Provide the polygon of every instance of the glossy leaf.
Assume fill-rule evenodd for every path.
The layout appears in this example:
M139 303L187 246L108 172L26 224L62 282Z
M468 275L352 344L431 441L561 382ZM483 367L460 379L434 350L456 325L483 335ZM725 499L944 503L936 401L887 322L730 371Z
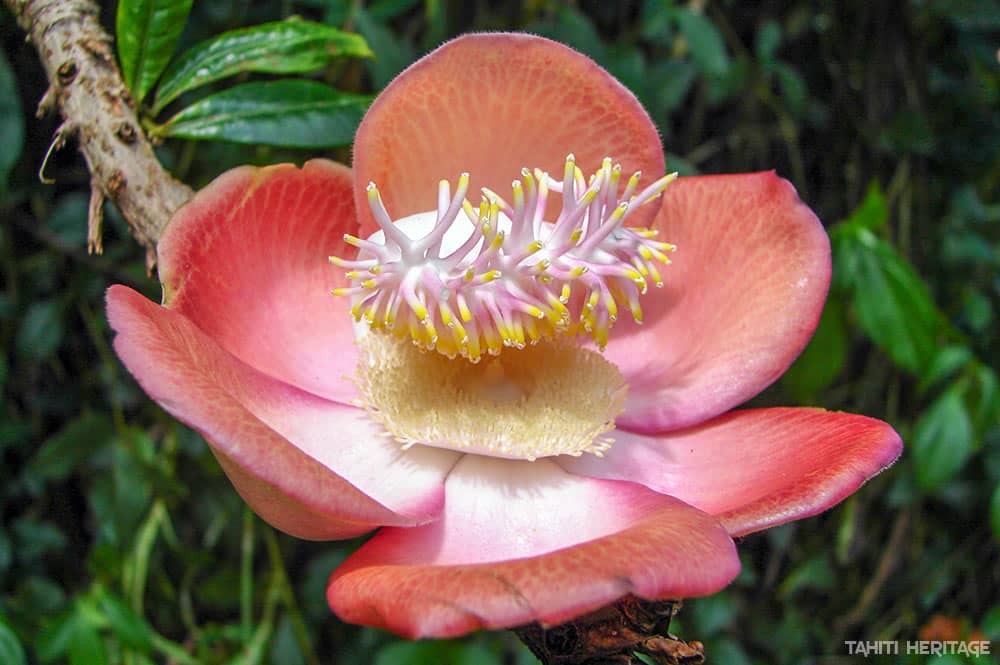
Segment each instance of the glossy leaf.
M24 146L24 120L17 83L6 56L0 52L0 136L3 136L4 146L0 153L0 192L5 191L7 184L7 178L10 171L19 160Z
M963 399L963 383L957 382L948 388L923 414L916 424L913 436L912 453L918 485L926 491L932 492L941 488L959 472L973 452L974 440L973 424Z
M370 97L343 93L314 81L289 79L270 82L255 82L234 87L201 100L178 113L165 124L154 129L153 134L158 136L208 140L219 140L240 143L317 149L349 144L370 101Z
M166 71L158 88L153 109L154 114L183 93L242 72L281 73L303 73L321 69L338 57L369 57L373 55L362 37L320 24L293 18L228 32L201 43L183 53Z
M118 7L116 26L116 34L123 77L137 102L141 102L152 88L172 56L192 6L192 0L120 0Z

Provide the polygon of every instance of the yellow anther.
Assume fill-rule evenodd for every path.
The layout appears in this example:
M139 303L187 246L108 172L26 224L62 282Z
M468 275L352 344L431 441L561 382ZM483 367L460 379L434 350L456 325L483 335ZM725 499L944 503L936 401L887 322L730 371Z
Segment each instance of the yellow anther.
M419 321L423 322L428 320L429 313L427 309L423 303L417 302L413 307L413 311Z
M617 320L618 312L618 308L615 299L610 293L606 293L604 297L604 304L612 321Z
M652 261L653 255L649 248L644 245L638 246L638 251L641 257L647 261Z
M545 313L541 309L536 306L532 305L528 305L524 310L528 315L538 319L545 318Z
M455 325L455 322L451 310L446 302L441 302L439 308L442 323L446 326L451 327Z
M470 267L464 272L464 280L469 281L473 280L475 276L474 268Z
M351 313L355 321L360 321L361 316L362 312L362 303L355 303L351 308Z
M438 335L435 327L432 321L427 317L423 322L424 328L427 335L428 341L431 345L438 341Z
M651 248L649 251L656 259L662 263L666 264L670 264L670 259L664 253L657 249Z
M477 214L474 208L470 202L467 199L462 202L462 208L466 216L470 221L478 218Z
M501 248L505 240L505 234L503 231L499 231L491 243L490 249L495 251Z
M570 234L569 239L570 244L575 245L579 242L583 234L583 229L577 228Z
M641 324L643 321L643 313L641 307L638 302L633 302L635 303L630 304L630 310L632 315L635 322Z
M529 339L534 343L538 341L542 337L538 327L538 324L535 319L526 319L524 323L525 330Z
M598 291L591 291L590 295L585 306L587 309L592 310L595 308L599 301L600 295Z
M660 274L655 265L651 263L649 266L649 269L655 285L658 288L663 286L662 278Z
M361 282L361 286L367 289L375 288L376 284L375 279L367 279Z
M571 295L571 288L569 284L564 284L562 287L559 299L563 304L568 303Z
M350 289L343 287L339 287L332 290L332 295L337 296L341 296L348 295Z
M468 306L466 301L463 297L459 296L457 299L457 303L459 311L459 314L463 322L469 323L472 319L472 314Z
M578 278L584 274L588 271L588 267L580 265L575 267L570 271L570 275L572 279Z
M329 256L328 259L330 263L338 267L342 268L346 266L347 261L339 257L335 256Z
M525 255L528 256L533 254L541 250L544 246L542 242L538 240L534 240L527 245L525 249Z
M382 270L382 266L376 264L376 265L371 266L368 270L369 273L373 275L377 275L381 274Z
M349 271L345 273L345 277L350 280L357 279L360 275L361 274L357 271Z
M349 244L356 247L361 247L362 240L350 234L344 234L343 238L345 242Z

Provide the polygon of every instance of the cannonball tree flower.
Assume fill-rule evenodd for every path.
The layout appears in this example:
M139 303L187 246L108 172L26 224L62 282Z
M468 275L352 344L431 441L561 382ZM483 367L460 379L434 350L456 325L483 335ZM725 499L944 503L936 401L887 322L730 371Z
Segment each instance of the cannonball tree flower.
M353 171L329 161L233 170L219 177L176 214L158 245L162 306L121 285L106 296L117 353L147 393L173 415L202 433L237 490L261 517L288 534L311 539L341 539L379 530L332 574L326 594L333 611L346 621L382 627L406 636L455 636L475 629L561 623L630 594L651 600L709 595L730 583L740 566L732 538L815 514L837 503L899 456L901 440L887 424L869 418L811 408L732 409L774 382L801 351L817 324L830 280L829 242L821 224L788 183L772 173L676 178L666 173L658 133L634 96L591 60L557 43L527 35L485 33L452 40L405 71L375 101L356 134Z

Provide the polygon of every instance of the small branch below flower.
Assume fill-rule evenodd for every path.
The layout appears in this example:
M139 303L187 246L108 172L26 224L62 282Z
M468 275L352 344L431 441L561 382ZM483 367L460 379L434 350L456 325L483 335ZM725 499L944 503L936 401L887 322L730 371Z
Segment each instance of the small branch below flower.
M668 634L670 621L680 608L681 601L645 601L629 595L609 606L561 625L546 629L535 623L514 629L515 633L544 665L634 665L641 662L635 654L642 654L659 665L696 665L704 662L704 646L698 641L687 643Z
M147 250L147 264L150 270L155 262L155 245L173 212L193 195L191 189L171 176L158 161L148 140L143 133L131 96L122 79L111 48L111 39L98 21L98 8L94 0L5 0L37 50L49 81L49 88L39 104L38 113L40 117L58 108L64 120L57 131L49 152L60 149L71 135L76 137L92 177L88 232L88 250L101 253L102 203L108 198L117 205L135 237ZM45 183L44 168L43 162L39 177Z

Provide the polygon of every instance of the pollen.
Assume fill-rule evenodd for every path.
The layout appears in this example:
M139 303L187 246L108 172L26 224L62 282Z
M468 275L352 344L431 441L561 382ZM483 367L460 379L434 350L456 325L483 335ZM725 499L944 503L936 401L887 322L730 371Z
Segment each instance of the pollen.
M393 220L374 182L367 186L367 202L381 231L366 239L345 234L344 241L358 249L358 258L330 257L331 263L344 270L350 285L333 290L335 296L351 297L353 317L374 331L389 334L450 358L463 357L475 363L509 348L520 349L554 337L588 335L602 350L621 312L629 312L637 323L643 322L638 297L664 284L657 264L668 265L675 246L657 239L655 230L625 226L632 212L658 198L678 175L671 172L639 191L640 173L634 173L620 189L622 168L608 157L587 180L571 155L567 156L561 181L540 170L522 169L519 179L512 181L509 201L485 187L477 208L468 200L469 174L460 174L453 192L447 180L439 182L437 210ZM544 219L550 198L561 196L561 210L554 220Z
M391 335L361 334L358 340L360 357L355 379L362 405L393 439L405 448L419 444L497 457L532 460L557 455L603 454L614 442L606 436L623 408L627 387L624 379L615 366L593 350L583 349L567 338L547 339L521 349L513 349L477 364L450 360L438 353L429 352Z

